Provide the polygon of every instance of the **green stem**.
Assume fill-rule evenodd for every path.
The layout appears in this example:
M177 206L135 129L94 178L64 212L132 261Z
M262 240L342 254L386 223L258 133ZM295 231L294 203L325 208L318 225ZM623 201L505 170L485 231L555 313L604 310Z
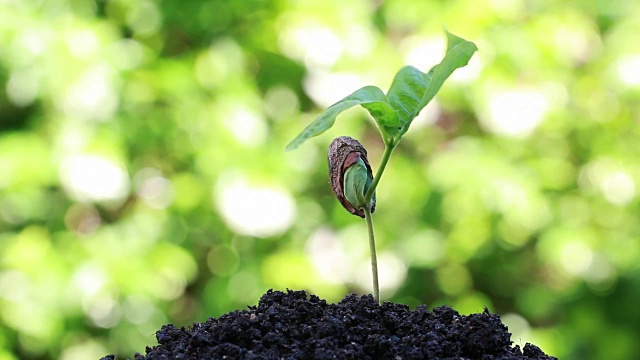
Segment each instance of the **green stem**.
M369 238L369 242L371 259L372 272L373 284L374 298L377 303L380 303L379 287L378 274L377 259L375 241L374 232L373 228L372 215L369 207L364 207L365 218L366 220Z
M369 204L370 203L376 188L388 162L393 151L397 145L397 142L390 142L387 144L385 144L385 149L378 169L365 197L365 203Z
M369 205L363 208L367 225L369 240L370 251L372 271L374 296L375 301L380 303L378 274L377 259L374 230L371 211ZM397 145L398 141L392 141L386 142L385 140L385 149L379 166L375 176L365 196L364 204L370 204L380 179L385 169L393 151Z

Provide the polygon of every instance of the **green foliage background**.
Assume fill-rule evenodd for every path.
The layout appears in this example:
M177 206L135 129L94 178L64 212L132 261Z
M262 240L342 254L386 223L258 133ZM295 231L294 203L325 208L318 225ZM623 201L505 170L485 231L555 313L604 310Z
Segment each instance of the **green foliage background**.
M559 359L640 358L640 268L640 232L638 190L640 186L640 51L635 37L640 31L640 3L631 0L582 2L513 1L440 2L411 0L368 1L152 0L4 0L0 6L0 359L88 359L114 353L127 357L155 343L154 332L168 322L183 326L254 304L267 289L305 289L335 303L349 292L371 292L365 222L343 211L328 186L326 151L333 136L350 135L364 142L375 170L383 146L364 109L347 110L334 128L294 152L284 153L284 146L326 106L368 83L387 89L396 71L408 63L426 71L441 59L446 44L442 27L477 44L480 49L466 68L458 70L414 124L397 149L378 188L377 227L382 298L415 306L449 304L462 313L479 312L484 305L503 316L519 346L531 341Z

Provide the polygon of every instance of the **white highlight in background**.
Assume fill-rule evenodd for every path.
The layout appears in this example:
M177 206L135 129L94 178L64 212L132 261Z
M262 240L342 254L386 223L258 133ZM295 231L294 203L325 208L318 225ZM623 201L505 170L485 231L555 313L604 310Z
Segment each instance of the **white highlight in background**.
M107 66L101 65L96 65L83 73L79 78L63 95L59 105L66 114L77 116L81 118L86 119L105 121L110 119L117 110L119 101L118 95L111 81L111 71Z
M403 283L406 277L407 271L407 267L400 257L391 252L378 252L377 259L380 292L384 294L380 297L388 297L393 295ZM357 271L354 275L357 285L363 289L372 289L372 273L370 259L358 263Z
M339 73L317 70L309 72L303 83L305 91L318 106L322 108L328 107L359 89L367 85L366 80L362 77L355 73L345 72Z
M214 191L213 202L229 227L238 234L260 237L268 237L281 234L291 226L295 218L296 210L294 202L291 196L286 190L274 187L249 185L243 176L227 175L221 177Z
M229 129L234 138L240 143L251 147L261 145L267 140L268 130L264 117L261 116L251 111L239 107L232 110L230 114L225 119L224 126Z
M344 49L343 45L339 36L334 33L330 28L316 25L308 25L294 26L288 25L281 33L279 44L279 48L288 56L295 59L302 60L308 69L319 67L329 68L335 64L342 54Z
M563 245L561 253L561 262L562 266L567 273L574 275L581 275L588 270L593 258L593 252L589 246L581 241L573 241Z
M637 192L635 180L628 170L622 165L611 159L603 158L591 162L583 167L578 178L578 182L581 188L586 191L593 190L600 192L605 199L611 204L619 206L624 206L630 203L635 199Z
M616 205L625 205L631 202L635 197L636 193L636 189L634 180L627 172L620 170L605 174L600 185L602 193L607 200L609 202Z
M624 57L617 62L617 71L619 79L624 85L631 86L640 86L640 55L629 55Z
M351 265L353 259L349 259L341 245L336 233L325 227L321 227L312 234L307 243L306 252L311 259L315 269L323 281L330 283L339 284L348 283L353 272Z
M534 89L515 89L506 91L499 91L490 95L487 109L481 118L483 125L489 130L497 134L514 137L525 137L533 132L540 124L544 119L549 109L549 102L542 92Z
M60 168L60 172L59 176L64 187L71 197L78 201L84 202L97 201L119 201L124 199L129 193L130 182L127 174L123 168L117 165L112 161L102 157L94 155L72 155L63 159Z
M159 170L152 168L146 168L137 172L134 177L134 183L137 195L149 206L156 209L163 209L169 206L175 198L175 190L171 181L163 176Z

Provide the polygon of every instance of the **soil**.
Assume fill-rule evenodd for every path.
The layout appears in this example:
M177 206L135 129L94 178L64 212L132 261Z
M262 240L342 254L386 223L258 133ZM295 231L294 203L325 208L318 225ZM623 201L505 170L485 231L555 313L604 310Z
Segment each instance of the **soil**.
M258 306L250 306L249 310L235 311L217 318L210 318L203 323L195 323L189 328L177 328L173 325L164 325L156 334L159 345L146 348L146 355L135 353L134 360L178 359L420 359L557 359L545 354L535 345L527 344L521 349L518 345L512 346L511 335L497 314L492 314L485 308L484 312L465 316L446 306L439 307L430 311L423 305L411 310L405 305L388 302L378 305L371 295L359 296L350 294L337 304L330 304L314 295L309 295L302 291L292 291L282 292L270 290L261 297ZM108 355L101 360L113 360L116 356Z

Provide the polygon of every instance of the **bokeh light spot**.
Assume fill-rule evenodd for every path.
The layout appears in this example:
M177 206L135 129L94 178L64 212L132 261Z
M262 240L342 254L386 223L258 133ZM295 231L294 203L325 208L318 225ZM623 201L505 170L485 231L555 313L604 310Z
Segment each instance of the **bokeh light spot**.
M159 270L155 277L154 281L151 287L157 297L166 300L174 300L184 293L187 283L186 277L179 269L169 268L168 267Z
M434 230L425 230L405 239L398 244L405 259L414 267L432 267L444 257L446 244L443 234Z
M441 37L437 37L418 41L416 38L407 39L403 45L401 46L409 48L405 57L405 63L420 69L425 72L432 67L437 64L442 60L442 56L445 52L446 47L445 40Z
M129 179L124 169L117 165L112 161L96 155L72 155L65 158L62 162L60 168L60 178L69 195L81 202L92 201L121 201L126 197L129 191Z
M225 124L237 141L247 146L254 147L263 144L267 137L268 130L265 119L254 112L241 108L235 108L225 119Z
M156 4L152 1L146 0L141 0L132 4L135 4L129 12L127 16L127 23L136 34L146 36L152 35L157 32L162 22L162 15Z
M222 176L214 192L214 201L215 205L231 229L240 234L261 237L268 237L280 234L288 229L293 222L296 213L295 204L290 194L283 189L273 187L248 185L243 178L232 175Z
M149 321L157 309L150 299L146 296L139 294L132 294L125 299L123 303L123 314L127 320L134 324L140 325Z
M500 316L502 321L508 328L510 333L512 333L512 338L524 342L529 341L531 327L528 321L522 316L518 314L514 313L507 313Z
M365 79L355 73L349 73L345 72L341 73L328 72L319 70L315 70L310 72L304 80L303 86L308 95L321 107L328 107L360 88L366 85Z
M0 289L3 289L0 293L0 298L13 302L18 302L25 301L31 293L32 289L32 285L30 279L22 271L14 270L6 270L1 272L0 273Z
M260 283L258 274L250 271L239 271L230 278L227 289L228 293L232 298L240 303L246 304L255 303L256 298L260 296L259 290L260 288Z
M70 50L73 55L79 58L89 58L95 54L99 47L99 43L97 38L94 32L87 29L83 29L81 30L77 30L70 33L67 38L67 44Z
M81 342L72 344L64 349L64 350L60 355L60 360L78 360L98 358L103 356L110 351L100 342L96 340L86 340Z
M489 130L497 134L515 137L525 137L535 130L545 117L549 107L548 101L542 92L531 89L515 89L508 91L500 91L493 94L489 97L488 113L481 117L483 125Z
M224 245L220 245L212 248L207 255L207 264L210 271L215 275L221 277L226 277L234 274L238 270L239 264L239 258L237 252L231 247Z
M159 170L152 168L146 168L137 172L134 177L134 183L137 195L149 206L156 209L162 209L168 207L173 201L175 197L175 192L174 187L170 180L164 177Z
M436 278L440 289L447 294L453 296L459 295L468 289L472 283L471 276L467 268L460 264L456 264L452 263L438 268L436 272Z
M59 105L64 112L71 116L76 116L82 119L106 121L110 119L118 108L119 98L115 88L110 77L110 71L106 65L94 65L82 74L79 78L63 95Z
M126 70L130 70L139 66L142 62L144 58L144 50L140 43L132 39L123 39L114 44L111 48L112 52L111 54L113 63L121 69Z
M636 196L636 187L635 180L624 166L615 160L610 158L600 158L589 163L582 168L578 178L580 187L587 192L595 191L601 193L604 198L610 203L615 205L622 206L629 204Z
M363 57L371 53L374 43L374 37L370 29L360 25L354 24L349 27L346 33L344 48L344 52L354 57Z
M614 285L612 281L616 275L616 271L614 267L607 257L600 253L594 253L588 268L584 274L584 278L588 281L595 284L605 284L607 289Z
M605 176L601 185L601 189L605 197L610 203L618 205L625 205L632 201L636 194L636 187L633 178L627 173L623 171L616 171L611 173L610 173Z
M207 49L196 56L194 69L196 78L199 84L203 87L209 89L224 85L227 78L241 74L245 66L246 60L241 48L232 38L226 38L218 40Z
M282 120L292 116L297 112L299 105L299 101L297 96L290 88L282 86L277 86L272 88L267 92L264 103L265 110L266 114L275 120Z
M340 38L329 27L305 25L304 26L290 25L283 31L279 44L282 51L289 56L296 59L302 60L309 69L319 67L331 67L339 59L343 52L343 45Z
M336 234L328 228L320 227L312 234L307 243L306 252L311 259L315 269L321 279L327 282L336 284L348 282L350 277L351 270L349 266L349 262L344 250L340 245Z
M65 224L68 229L79 235L88 235L94 232L102 224L102 220L96 208L88 204L76 204L68 208L64 218Z
M380 290L384 292L385 296L392 296L403 283L407 274L407 267L404 261L399 256L392 252L385 251L378 254L379 282Z
M104 328L111 328L119 323L121 316L121 310L115 299L110 295L102 294L85 303L85 311L87 315L93 322L96 326Z
M107 277L103 270L97 265L93 263L87 263L77 267L72 276L71 281L73 287L80 291L81 295L84 300L91 298L100 292L105 286L107 281Z
M35 70L28 68L23 69L18 69L12 72L6 87L7 98L15 105L21 107L27 106L34 102L34 101L38 95L40 87L40 80Z
M621 58L617 63L617 71L618 77L622 84L629 86L640 86L640 55L628 55Z
M593 257L593 253L590 247L582 241L575 240L567 243L561 248L561 263L565 271L573 275L580 275L587 271L591 263Z

